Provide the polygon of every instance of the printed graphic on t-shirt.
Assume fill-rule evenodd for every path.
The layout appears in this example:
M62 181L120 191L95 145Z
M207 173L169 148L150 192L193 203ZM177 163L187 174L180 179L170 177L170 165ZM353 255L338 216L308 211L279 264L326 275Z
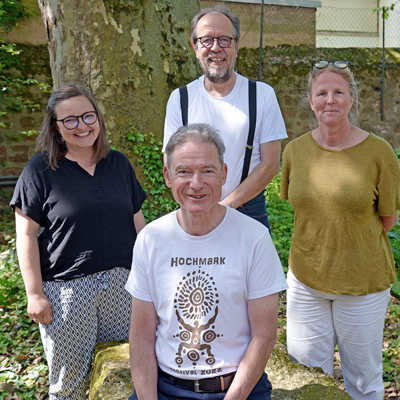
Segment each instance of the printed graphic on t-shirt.
M175 362L180 368L186 359L190 361L194 367L201 358L205 359L206 364L212 366L215 362L215 356L212 350L212 342L217 338L224 335L216 333L214 324L218 315L218 292L215 283L214 278L204 271L200 269L186 274L179 283L175 295L174 304L176 315L179 325L179 332L175 335L180 341L176 354Z

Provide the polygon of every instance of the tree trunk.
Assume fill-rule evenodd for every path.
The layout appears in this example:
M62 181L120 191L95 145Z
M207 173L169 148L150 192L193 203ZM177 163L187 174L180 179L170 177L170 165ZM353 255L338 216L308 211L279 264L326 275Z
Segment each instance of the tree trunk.
M171 90L193 79L197 74L195 58L190 47L189 34L191 17L199 10L199 0L38 0L48 37L51 69L55 89L68 82L77 82L88 86L95 95L104 114L113 145L119 148L123 147L123 139L132 125L144 132L153 132L160 138L162 133L166 102Z

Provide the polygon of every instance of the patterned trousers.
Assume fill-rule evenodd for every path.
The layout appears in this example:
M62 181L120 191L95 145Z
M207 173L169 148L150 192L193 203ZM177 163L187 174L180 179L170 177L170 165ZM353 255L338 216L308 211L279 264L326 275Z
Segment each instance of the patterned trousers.
M85 277L63 282L51 281L43 282L43 288L53 307L53 322L47 325L39 324L40 331L49 369L49 400L85 400L93 354L96 343L115 340L128 340L128 335L131 305L131 298L124 288L129 272L126 268L116 268L94 274Z

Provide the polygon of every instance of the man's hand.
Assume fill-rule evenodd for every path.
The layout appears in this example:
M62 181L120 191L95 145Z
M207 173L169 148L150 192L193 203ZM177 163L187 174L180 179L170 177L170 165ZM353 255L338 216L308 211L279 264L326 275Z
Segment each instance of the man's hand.
M281 142L278 140L260 144L261 161L248 176L246 179L227 196L219 203L233 208L238 208L252 199L265 189L268 184L279 171L280 165Z

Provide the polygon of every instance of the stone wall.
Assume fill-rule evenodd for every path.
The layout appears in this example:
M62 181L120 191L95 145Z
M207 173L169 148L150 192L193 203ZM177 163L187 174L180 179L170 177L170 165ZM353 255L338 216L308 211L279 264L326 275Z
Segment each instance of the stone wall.
M5 90L0 94L0 176L18 175L27 161L35 152L35 132L39 130L52 84L47 45L34 46L30 45L18 45L18 49L21 50L20 61L6 72L10 81L9 85L4 85Z
M363 129L378 134L390 142L393 147L400 147L400 121L399 117L400 107L400 53L392 49L387 49L384 89L384 118L382 122L380 113L381 101L381 49L361 49L357 48L337 49L318 49L302 46L280 46L264 49L263 73L262 80L268 83L275 89L284 117L290 141L315 126L315 122L307 100L307 81L313 60L324 59L342 59L351 61L351 68L358 83L360 98L359 102L358 125ZM257 79L257 49L243 49L239 52L238 65L238 70L245 75L254 79Z
M264 7L263 30L263 46L276 46L284 44L289 45L300 45L315 46L315 17L316 9L305 7L281 6L265 4ZM207 0L200 0L200 8L225 5L236 15L240 16L241 28L241 38L240 43L241 47L254 48L258 48L260 41L260 23L261 9L260 4L255 4L244 2L238 2Z
M318 49L302 46L279 46L264 48L263 80L275 88L287 127L290 140L310 129L314 124L313 117L306 100L306 83L312 60L319 59L349 59L352 63L352 68L360 86L360 106L359 125L364 129L382 136L395 147L400 146L400 68L395 51L388 51L385 78L385 121L380 120L380 90L381 80L380 49ZM0 175L17 175L34 152L34 139L26 136L20 131L39 130L49 92L40 88L45 84L51 88L51 80L46 46L32 46L22 45L21 63L27 78L34 78L43 84L30 85L26 86L26 92L18 94L27 97L31 106L17 112L9 112L1 119L5 126L0 128ZM242 48L239 53L238 64L238 72L255 79L257 78L258 49ZM0 111L5 103L0 98ZM162 127L157 131L162 132Z

